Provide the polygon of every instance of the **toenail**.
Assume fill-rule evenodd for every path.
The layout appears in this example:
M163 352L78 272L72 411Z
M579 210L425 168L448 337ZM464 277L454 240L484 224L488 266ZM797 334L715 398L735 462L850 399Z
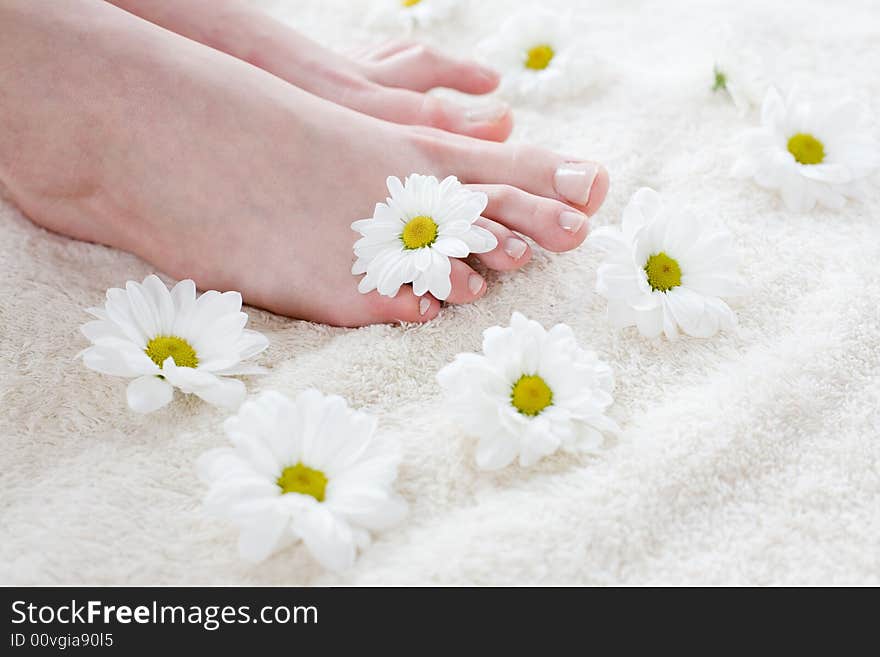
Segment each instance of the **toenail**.
M483 286L484 282L481 276L475 274L471 274L468 280L468 287L470 291L473 295L477 295L481 290Z
M558 217L559 224L563 229L574 233L580 230L586 220L586 215L573 211L563 211Z
M478 123L493 123L502 119L509 112L509 106L505 103L496 101L489 104L471 108L466 113L466 117L468 121Z
M419 311L420 315L425 315L431 305L430 299L426 297L421 297L419 304Z
M521 239L514 237L508 237L505 242L504 250L509 256L515 260L517 260L521 258L525 252L527 247L526 243Z
M585 206L589 200L590 192L598 172L598 167L595 163L587 162L568 162L559 167L555 172L554 183L557 193L569 202Z
M479 67L477 70L477 74L486 81L495 82L498 80L498 73L492 69L484 67Z

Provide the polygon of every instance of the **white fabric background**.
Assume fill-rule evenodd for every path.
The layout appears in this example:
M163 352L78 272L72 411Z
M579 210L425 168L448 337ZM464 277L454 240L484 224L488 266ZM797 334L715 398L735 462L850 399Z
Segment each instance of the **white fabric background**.
M542 5L574 11L586 24L582 48L603 58L600 84L574 99L541 107L517 107L514 138L602 160L611 172L612 188L596 223L616 222L632 191L645 184L731 228L753 293L737 306L741 330L709 340L648 341L633 333L613 334L603 316L604 302L592 292L599 254L588 247L561 256L540 252L521 274L489 275L490 292L476 305L447 309L428 326L336 329L252 311L252 327L266 332L273 343L262 359L272 374L249 382L251 392L271 387L290 394L312 385L380 415L382 429L398 434L406 452L399 485L412 507L402 527L381 535L350 572L340 576L323 573L300 545L256 567L239 562L232 528L205 521L198 512L203 487L194 474L193 461L202 451L224 443L221 411L180 396L163 411L141 418L125 408L125 381L88 372L73 356L86 345L77 328L88 317L79 309L101 303L105 289L153 271L134 256L46 233L5 204L0 212L0 583L163 583L350 584L477 583L641 584L658 583L880 583L880 221L877 189L866 203L800 216L785 211L776 195L728 177L737 132L756 119L741 119L726 98L710 93L714 28L730 19L736 30L758 31L793 52L808 93L819 99L852 92L877 112L880 83L876 62L880 21L875 2L737 2L728 10L707 2L557 2ZM529 471L513 467L491 475L474 470L472 444L447 418L433 374L459 351L479 349L482 328L505 323L514 309L549 325L563 321L612 364L618 381L612 414L625 434L597 457L553 456ZM341 49L388 37L363 28L366 1L301 0L271 3L274 11L320 41ZM467 6L459 21L418 36L464 57L516 2L488 0Z

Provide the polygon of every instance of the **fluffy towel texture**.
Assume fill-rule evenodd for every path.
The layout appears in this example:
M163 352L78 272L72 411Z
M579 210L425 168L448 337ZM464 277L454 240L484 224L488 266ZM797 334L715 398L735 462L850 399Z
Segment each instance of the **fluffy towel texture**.
M250 392L271 387L291 395L311 385L378 414L382 430L398 434L405 447L400 489L411 505L411 516L400 528L384 533L349 573L325 574L302 547L289 549L256 567L238 561L234 529L202 519L194 461L201 452L223 444L222 412L192 397L143 418L125 408L125 381L87 371L73 356L87 343L78 333L83 307L100 304L105 289L148 274L152 268L126 253L54 236L36 227L7 204L0 206L0 439L0 583L188 583L286 584L501 583L880 583L880 221L877 192L837 213L819 209L803 217L784 210L777 196L728 175L736 151L731 139L746 123L722 94L711 94L713 27L731 17L745 31L759 25L783 46L801 47L812 81L804 90L820 98L851 91L879 112L880 84L875 65L877 18L874 2L809 2L792 15L759 0L722 10L707 3L584 3L558 0L549 8L577 8L589 27L583 45L607 60L603 82L579 98L544 107L518 108L516 138L603 160L612 174L612 189L596 224L615 223L632 192L645 184L728 225L741 251L753 295L738 306L741 330L709 340L646 341L632 331L616 336L604 319L605 302L592 292L599 253L587 247L560 256L539 252L522 274L489 275L489 294L476 305L445 309L429 326L335 329L252 311L252 327L269 335L272 345L260 360L272 373L248 382ZM434 373L462 350L478 350L483 327L507 323L514 309L545 323L569 322L582 342L612 364L618 382L612 414L625 433L598 457L553 456L532 469L482 473L473 466L473 445L446 417ZM366 2L313 0L272 5L304 31L339 48L382 38L361 28ZM468 4L458 22L419 35L462 56L512 3L488 1Z

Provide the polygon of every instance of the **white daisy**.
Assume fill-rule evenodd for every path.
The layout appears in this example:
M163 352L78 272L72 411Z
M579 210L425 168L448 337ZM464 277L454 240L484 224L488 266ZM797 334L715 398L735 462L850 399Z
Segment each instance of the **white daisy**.
M722 329L732 329L736 324L736 315L720 297L738 296L744 293L744 285L736 270L737 261L730 234L699 220L686 210L665 208L659 194L650 188L642 188L635 193L623 213L622 227L602 227L594 230L589 240L607 253L607 259L598 267L596 291L608 300L608 317L618 329L636 325L643 336L656 337L663 333L670 339L677 338L679 330L694 337L710 337Z
M243 403L237 415L226 420L224 428L233 446L211 450L200 457L197 466L200 478L210 486L204 504L209 514L230 520L240 528L239 549L243 559L258 562L288 544L302 540L313 556L326 568L343 571L354 563L357 549L365 549L370 543L369 531L383 529L398 523L406 512L406 503L393 492L399 458L395 445L375 436L376 418L350 408L340 396L324 396L315 390L306 390L294 400L271 390Z
M483 354L460 354L438 373L438 381L446 393L451 408L464 428L479 438L476 454L477 465L484 469L496 469L506 466L518 457L520 465L529 466L560 448L573 451L594 449L603 443L602 432L617 432L617 425L604 413L612 401L613 376L610 367L599 359L594 352L579 348L571 327L560 323L547 332L539 323L514 312L509 327L494 326L484 331Z
M752 178L762 187L780 190L785 205L792 211L803 212L811 210L818 202L830 208L838 209L844 205L847 197L860 198L864 195L870 175L880 166L880 149L863 125L861 110L854 102L846 101L824 107L814 107L791 96L785 101L776 89L770 88L762 105L761 127L748 130L741 138L742 155L733 168L734 176Z
M595 76L596 62L578 46L578 26L571 18L544 11L524 11L509 17L493 35L479 44L478 53L486 63L502 72L502 80L498 91L503 95L536 101L569 96L589 86Z
M402 284L412 283L414 293L419 297L429 292L439 300L445 300L451 292L451 258L464 258L470 253L485 253L495 248L497 241L492 233L474 224L487 205L487 195L465 189L453 175L439 183L435 177L411 174L402 185L397 177L389 177L386 182L391 196L386 202L377 204L372 218L354 222L351 227L363 236L353 247L357 259L352 268L354 275L367 273L357 287L362 294L377 289L380 294L394 297Z
M369 18L369 22L374 26L386 25L390 23L395 27L401 27L410 32L414 27L422 28L447 19L452 16L461 4L461 0L383 0Z
M128 280L125 289L113 288L107 290L105 307L86 310L98 320L86 323L80 330L93 344L81 353L86 366L104 374L133 378L127 389L128 404L133 410L144 413L158 409L172 400L174 386L186 393L193 393L212 404L234 409L244 400L246 390L243 382L227 376L263 373L263 367L241 362L262 352L268 345L268 339L258 332L244 329L248 317L241 309L242 299L240 293L208 291L197 298L193 280L182 280L170 291L156 275L149 275L141 284Z
M771 85L772 76L768 72L768 66L772 66L774 60L760 58L757 52L743 47L735 49L726 49L721 53L716 54L713 70L713 83L711 89L716 92L726 92L729 96L741 116L745 116L752 108L760 104L767 90Z

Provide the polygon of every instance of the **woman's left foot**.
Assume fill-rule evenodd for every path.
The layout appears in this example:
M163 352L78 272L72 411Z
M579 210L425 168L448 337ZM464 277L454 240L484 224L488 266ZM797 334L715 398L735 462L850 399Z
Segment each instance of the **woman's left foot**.
M143 2L139 0L110 0L115 4L149 21L250 63L308 92L356 111L398 124L427 126L485 140L505 141L513 129L512 113L506 104L494 99L467 106L426 93L435 87L451 88L468 94L481 95L493 91L500 82L499 74L474 62L452 58L424 45L412 42L395 42L349 57L334 52L305 37L283 23L240 2L207 1L203 9L198 2Z

